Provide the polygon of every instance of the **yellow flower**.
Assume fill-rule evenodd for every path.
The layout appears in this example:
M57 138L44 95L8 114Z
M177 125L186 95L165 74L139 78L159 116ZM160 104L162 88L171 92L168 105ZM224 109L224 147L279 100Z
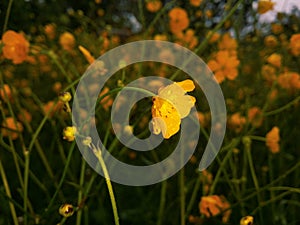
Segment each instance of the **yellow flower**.
M266 135L266 145L273 154L278 153L280 151L280 147L278 142L280 141L280 137L279 135L280 131L278 127L276 126L275 125Z
M300 54L300 33L298 34L296 34L292 35L291 39L290 40L290 45L289 45L291 52L294 56L299 56Z
M162 134L165 139L168 139L179 131L181 122L181 119L185 117L189 114L191 109L194 105L197 100L193 97L185 94L195 89L194 84L192 80L185 80L181 82L176 82L163 88L158 92L158 96L153 97L152 115L153 119L152 121L153 129L153 134Z
M46 26L45 24L44 31L47 37L51 40L53 40L55 38L56 34L56 28L55 24L47 24Z
M75 136L77 131L76 127L73 126L70 126L66 127L63 131L63 139L68 141L71 142L75 140Z
M74 213L74 209L73 205L69 204L64 204L60 206L59 211L60 215L62 215L64 217L69 217L73 215Z
M63 102L65 103L70 101L72 98L71 94L69 93L71 92L63 92L59 94L59 99Z
M212 195L210 196L205 196L201 197L201 202L200 200L199 207L200 213L206 216L207 217L215 216L222 213L223 214L222 219L223 223L227 223L229 219L231 212L231 210L229 210L230 206L230 205L226 199L222 195L221 197L217 195Z
M241 217L240 224L241 225L253 225L254 218L251 216L246 216L242 218Z
M29 42L25 39L23 35L11 30L9 30L4 33L2 37L2 41L4 45L3 50L2 48L4 58L12 60L14 64L19 64L23 62L27 59L29 50Z
M298 73L294 72L291 72L287 71L279 75L277 80L278 84L280 87L285 89L289 91L299 90L300 88L300 75Z
M59 42L63 49L69 52L71 52L73 49L75 45L75 39L73 35L74 34L72 34L68 32L65 32L60 36L59 41Z
M248 114L248 119L251 124L255 127L260 127L262 125L263 121L262 112L260 108L256 107L251 107L250 109L249 107Z
M281 55L277 54L278 53L274 53L268 57L267 60L268 63L278 68L282 67L281 66Z
M259 14L263 14L271 10L273 10L273 8L275 3L274 3L270 0L260 0L258 3L258 8L257 10Z

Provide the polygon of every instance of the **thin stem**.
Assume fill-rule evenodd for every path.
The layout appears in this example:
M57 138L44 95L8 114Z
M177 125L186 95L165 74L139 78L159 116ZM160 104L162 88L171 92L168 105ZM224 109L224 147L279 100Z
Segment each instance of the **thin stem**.
M59 192L62 185L64 181L70 164L75 147L75 142L73 142L69 150L69 152L65 166L64 170L61 177L60 181L53 196L50 201L47 208L45 209L49 210L52 206L54 203L54 201L56 197Z
M250 171L253 181L255 188L257 192L257 196L258 204L260 205L262 202L261 198L261 194L259 190L260 189L258 180L256 175L251 152L251 139L245 137L243 141L244 143L245 149L247 156L250 169ZM260 220L263 221L263 217L261 211L259 211Z
M293 100L285 105L279 108L272 111L266 112L265 111L264 116L269 116L277 114L289 108L294 105L299 101L300 101L300 96L299 96Z
M23 191L24 197L23 195L24 201L24 225L26 225L28 224L27 217L28 199L28 185L29 171L30 153L29 151L25 150L24 151L25 162L24 175L24 187Z
M6 31L8 23L11 10L12 6L13 0L9 0L8 6L6 12L4 24L3 29L3 33Z
M114 194L112 185L110 179L107 169L107 168L103 159L102 154L100 149L97 149L94 145L92 148L94 153L98 160L100 164L103 171L104 175L108 190L112 206L113 213L114 217L115 225L119 225L119 218L117 209L116 202Z
M164 212L166 200L167 183L167 180L163 180L161 184L161 189L160 204L159 208L158 217L157 225L161 225L163 221L164 215L163 217L164 213Z
M2 164L1 159L0 160L0 171L2 179L6 194L8 197L8 198L12 199L12 198L9 185L7 180L5 172ZM10 209L14 224L14 225L18 225L19 224L18 221L14 205L10 200L9 205Z
M79 186L80 188L78 192L78 204L77 204L79 208L79 210L77 212L76 225L80 225L81 224L82 210L80 204L82 203L82 199L83 193L82 188L84 181L85 174L86 162L84 158L82 158L82 162L80 175Z

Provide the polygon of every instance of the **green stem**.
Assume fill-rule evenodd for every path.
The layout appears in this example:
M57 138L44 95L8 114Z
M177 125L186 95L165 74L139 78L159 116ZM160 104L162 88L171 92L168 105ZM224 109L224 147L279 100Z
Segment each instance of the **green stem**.
M24 151L25 160L24 177L24 198L24 225L26 225L28 224L27 217L28 199L28 185L29 171L30 153L29 151L25 150Z
M84 183L85 171L86 166L86 162L84 158L82 158L82 162L81 169L79 185L80 188L78 194L78 207L82 207L80 206L82 203L82 198L83 194L82 187ZM82 208L79 208L77 212L76 225L80 225L81 223L82 212Z
M9 0L8 6L6 12L4 24L3 29L3 33L6 31L8 23L11 10L12 6L13 0Z
M186 220L191 211L194 206L194 204L196 200L197 195L200 187L201 181L201 172L200 172L195 184L191 197L191 198L187 207L186 214Z
M294 105L299 101L300 101L300 96L299 96L293 100L285 105L275 110L267 112L264 113L264 116L269 116L277 114L289 108Z
M2 164L1 159L0 160L0 171L4 187L6 194L8 197L8 198L12 199L12 198L9 185L7 180L5 172ZM19 224L18 221L14 205L12 202L9 202L9 205L11 213L13 219L14 225L18 225Z
M69 152L65 166L59 183L54 194L49 203L46 209L46 210L50 210L52 206L54 203L54 201L61 188L64 181L70 164L75 147L75 142L73 142L69 150Z
M258 205L260 205L262 202L260 190L259 183L256 175L251 152L251 139L247 137L245 137L244 136L243 141L245 148L245 150L247 155L249 167L250 167L250 171L253 181L257 194ZM260 220L263 221L263 218L262 213L263 212L259 211Z
M167 183L166 179L165 181L164 179L161 184L161 189L160 204L159 208L158 217L157 225L161 225L164 217L164 212L166 200Z
M102 154L100 149L97 149L94 145L93 148L94 153L98 160L100 164L103 171L104 175L108 190L112 206L113 213L114 217L115 225L119 225L120 224L119 221L118 213L117 209L116 202L114 194L112 185L110 179L107 169L107 168L103 159Z

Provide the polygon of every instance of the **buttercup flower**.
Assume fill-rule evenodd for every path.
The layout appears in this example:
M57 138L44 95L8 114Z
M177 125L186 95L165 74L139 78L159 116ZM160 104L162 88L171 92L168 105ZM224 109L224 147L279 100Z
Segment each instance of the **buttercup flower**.
M153 13L159 11L157 10L161 9L162 5L162 2L159 0L147 0L146 3L146 7L148 11Z
M295 56L299 56L300 54L300 33L298 34L291 35L293 36L290 39L290 45L289 45L291 53Z
M183 9L179 7L176 7L169 11L169 21L170 31L174 34L179 33L186 29L189 25L189 20L187 12Z
M59 210L59 214L63 216L64 217L69 217L73 215L75 210L74 209L73 205L69 204L64 204L60 206Z
M73 126L70 126L66 127L63 131L63 139L68 141L71 142L75 140L75 136L77 131L76 127Z
M274 3L270 0L259 0L258 4L258 8L257 10L259 14L263 14L271 10L273 10L274 4L276 3Z
M231 210L229 210L230 206L230 205L227 200L223 196L221 197L217 195L212 195L210 196L205 196L201 197L201 202L200 200L199 207L200 213L206 216L207 217L209 217L217 215L221 213L223 213L223 215L222 219L223 223L227 223L229 219L231 212Z
M238 73L237 67L240 63L236 56L230 56L230 53L227 51L220 51L218 52L217 52L214 58L207 63L208 67L214 72L215 77L218 83L222 83L225 79L226 78L230 80L234 80L237 77Z
M175 34L178 39L176 42L177 43L185 47L188 47L189 49L193 49L197 46L198 42L198 40L195 34L194 30L190 29L189 29L184 32L182 32Z
M8 30L3 34L2 39L4 46L2 50L3 52L3 56L7 59L8 59L12 60L14 64L19 64L25 61L27 58L29 50L29 42L25 39L23 35L11 30Z
M240 224L241 225L253 225L254 218L251 216L246 216L242 218L241 217Z
M19 135L23 130L24 129L21 123L17 121L15 121L13 117L7 117L2 123L1 130L2 136L5 137L11 137L12 141L13 140L17 139Z
M75 39L73 35L74 34L72 34L68 32L64 32L64 33L60 35L59 40L59 42L63 49L69 52L71 52L73 49L75 45Z
M278 153L280 151L280 147L278 142L280 141L280 137L279 135L280 131L278 127L276 126L275 125L266 135L266 145L273 154Z
M194 84L192 80L186 80L181 82L175 82L159 90L158 95L152 98L153 102L152 110L152 114L153 120L152 119L153 131L154 134L158 134L162 133L163 137L167 139L177 133L180 129L181 119L185 117L189 114L191 109L194 105L197 100L193 97L185 94L195 89Z

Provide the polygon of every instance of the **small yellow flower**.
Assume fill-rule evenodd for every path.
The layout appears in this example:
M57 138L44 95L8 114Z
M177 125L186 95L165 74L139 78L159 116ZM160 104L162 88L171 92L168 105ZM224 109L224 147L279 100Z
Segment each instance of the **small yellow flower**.
M73 126L70 126L66 127L63 131L63 139L68 141L71 142L75 140L75 136L77 131L76 127Z
M251 216L246 216L242 218L241 217L240 224L241 225L253 225L254 218Z
M59 98L62 102L66 103L70 101L72 98L71 94L68 92L63 92L59 94Z
M59 214L63 216L64 217L69 217L73 215L74 213L74 209L73 205L69 204L64 204L60 206L59 210Z
M82 144L86 146L90 146L92 142L92 138L90 136L86 137L83 141L82 139Z

